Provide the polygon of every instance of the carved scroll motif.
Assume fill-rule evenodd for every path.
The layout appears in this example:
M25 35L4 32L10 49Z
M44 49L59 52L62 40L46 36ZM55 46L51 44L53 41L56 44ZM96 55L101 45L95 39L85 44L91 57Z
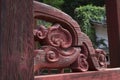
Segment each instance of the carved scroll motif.
M34 59L35 63L34 67L35 71L39 69L49 68L47 69L55 68L59 69L68 67L72 69L72 71L78 72L88 71L90 62L89 64L88 57L90 58L90 57L89 53L92 52L92 51L89 50L91 47L88 47L88 43L90 44L86 38L85 39L81 46L77 47L72 47L72 37L70 33L67 29L64 29L61 25L57 24L55 24L49 28L45 28L45 27L41 25L40 27L34 30L34 32L35 40L41 43L42 44L41 48L36 50L36 55ZM94 62L97 62L98 66L104 68L108 65L106 65L105 54L102 50L98 49L96 49L94 54L96 59ZM93 47L91 50L93 49L93 51L94 53L94 51Z
M89 67L88 60L87 62L88 57L88 53L87 46L84 44L83 44L80 49L81 49L80 54L79 54L77 59L76 60L72 65L71 63L72 70L76 72L76 71L79 72L88 71Z
M60 50L59 52L58 49L54 48L56 47L49 46L45 46L41 48L46 52L45 58L46 60L47 61L51 63L52 62L57 62L59 59Z
M37 25L37 29L34 29L33 33L36 38L37 36L38 40L40 40L46 38L48 31L46 27L42 25L38 26Z
M69 66L71 65L70 64L74 63L78 57L80 53L80 49L76 48L72 48L69 50L64 51L60 49L54 48L56 47L48 46L43 46L40 51L39 49L37 50L35 50L36 55L34 59L34 71L38 71L37 70L46 68L49 69L59 69L68 67L69 68L73 68ZM65 55L66 54L68 55Z
M63 28L58 24L56 24L54 25L49 28L48 29L43 26L41 26L37 29L34 30L34 32L35 40L39 42L40 42L42 39L44 44L45 43L40 49L39 51L39 49L35 50L35 55L38 55L36 56L35 56L34 60L36 64L34 65L35 69L35 71L39 69L46 68L46 64L47 66L47 68L61 68L70 67L70 63L71 64L76 60L80 53L81 49L79 48L80 49L72 47L71 48L72 41L72 37L69 31ZM44 51L44 55L43 53Z
M107 63L105 62L107 62L106 58L106 54L105 51L104 51L101 49L97 49L95 50L96 56L96 57L100 65L100 67L105 68L107 67Z
M58 24L57 24L55 25L54 25L47 29L43 26L41 24L41 27L40 25L38 29L34 29L33 34L34 32L34 36L35 36L37 41L43 40L44 39L46 41L47 45L55 46L56 47L67 48L71 46L72 42L72 37L69 31L63 28L61 28L63 27Z
M58 23L60 24L55 24L48 28L46 28L43 26L42 25L40 26L36 29L35 28L33 32L34 36L36 42L37 40L41 46L41 48L35 50L35 55L34 59L35 63L34 68L35 69L34 71L45 68L50 69L54 69L54 68L58 69L67 68L65 67L72 69L72 71L79 71L96 70L100 70L107 67L106 60L106 55L103 50L95 49L94 48L90 39L86 34L81 31L79 24L68 15L61 11L53 7L34 1L34 18L36 19L40 19L53 23Z
M48 32L48 36L47 39L49 44L56 47L67 48L71 46L72 42L72 37L70 33L70 32L63 28L61 28L63 27L58 24L55 25L50 28L49 28Z

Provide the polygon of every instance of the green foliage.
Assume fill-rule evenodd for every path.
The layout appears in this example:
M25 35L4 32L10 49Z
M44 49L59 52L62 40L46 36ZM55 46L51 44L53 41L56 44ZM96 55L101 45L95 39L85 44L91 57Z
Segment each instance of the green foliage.
M74 18L74 11L76 7L82 6L90 4L97 6L104 6L105 2L105 0L39 0L37 1L42 2L50 5L60 9L71 16L72 17Z
M95 30L92 28L91 21L102 22L102 21L105 16L105 11L104 7L98 7L90 5L85 5L87 6L81 6L75 9L75 17L78 22L81 26L82 31L88 35L94 44L95 45L96 40L95 37L96 39L95 34Z
M104 6L105 2L105 0L64 0L64 4L63 2L61 9L68 14L74 18L74 11L76 7L82 6L90 4L97 6Z
M51 23L43 20L39 20L38 18L37 23L37 25L43 25L47 28L51 26L53 24Z
M60 9L71 16L72 18L76 19L81 26L83 32L84 32L89 36L93 43L94 41L95 43L96 38L95 40L95 32L92 28L90 22L90 20L100 21L105 15L105 11L103 7L95 7L98 6L104 6L105 2L105 0L37 0L39 1L50 5ZM87 5L90 4L92 5ZM48 23L47 25L49 25ZM92 6L93 5L95 6ZM82 7L79 7L80 6ZM76 8L77 7L79 8Z

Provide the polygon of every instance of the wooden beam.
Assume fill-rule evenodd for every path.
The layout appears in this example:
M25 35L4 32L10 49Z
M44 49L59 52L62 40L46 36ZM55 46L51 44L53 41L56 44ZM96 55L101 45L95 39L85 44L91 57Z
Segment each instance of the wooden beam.
M72 73L62 74L52 75L40 76L36 76L34 80L54 80L52 79L57 80L120 80L120 74L119 76L120 72L120 69L110 69L110 70L96 71L86 72Z
M107 24L108 28L107 26L108 32L109 45L110 55L110 63L111 67L120 67L120 61L119 63L120 59L120 0L106 0L106 5L107 19Z
M32 10L33 0L0 0L0 35L0 74L0 80L34 80L33 71L33 14Z

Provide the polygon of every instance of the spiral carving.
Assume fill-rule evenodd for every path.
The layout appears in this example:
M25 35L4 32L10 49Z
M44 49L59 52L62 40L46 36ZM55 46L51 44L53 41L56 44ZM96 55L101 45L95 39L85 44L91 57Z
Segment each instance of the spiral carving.
M43 39L47 36L47 32L48 32L46 28L44 27L46 26L41 25L36 27L38 27L38 29L34 29L33 33L35 37L37 37L39 39Z
M79 53L79 54L76 60L72 65L71 63L71 68L73 72L81 72L88 71L89 65L87 61L87 56L86 56L83 54Z
M59 52L55 47L49 46L45 46L41 48L46 52L46 57L45 55L46 61L51 62L57 62L59 59Z
M79 67L80 71L87 71L89 67L89 65L87 61L87 58L84 54L80 54L79 61L78 59L79 63Z
M98 59L99 64L101 68L107 68L107 64L106 55L105 51L104 51L101 49L97 49L95 50L97 61Z
M56 47L67 48L71 46L72 42L72 37L69 31L63 28L58 24L53 25L50 29L49 27L48 36L47 38L49 39L47 39L49 44Z

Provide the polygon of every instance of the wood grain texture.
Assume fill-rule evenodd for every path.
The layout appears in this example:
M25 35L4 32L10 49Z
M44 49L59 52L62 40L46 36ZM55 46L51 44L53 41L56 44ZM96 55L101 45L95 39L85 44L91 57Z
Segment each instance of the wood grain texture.
M0 80L34 80L33 75L33 14L32 9L33 1L31 0L0 0L1 1L0 5L1 9L0 26L0 73L2 73L0 78L1 78Z
M120 61L119 63L120 57L120 0L110 0L112 1L106 0L106 4L107 18L108 36L109 44L110 58L110 63L111 67L114 67L112 68L116 67L120 67Z
M95 71L91 72L93 71L90 72L76 73L60 74L54 75L40 76L36 76L34 80L54 80L52 79L57 80L120 80L120 74L119 76L120 72L120 69L112 69L108 70L99 71Z

